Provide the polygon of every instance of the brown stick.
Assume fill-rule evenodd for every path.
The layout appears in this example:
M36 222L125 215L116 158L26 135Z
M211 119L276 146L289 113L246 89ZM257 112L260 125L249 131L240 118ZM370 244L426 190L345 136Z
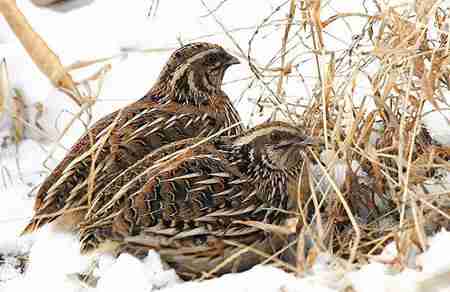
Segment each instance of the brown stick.
M47 76L51 82L55 87L64 89L69 92L73 100L79 105L83 103L80 95L76 94L77 90L71 76L66 72L57 55L53 53L44 40L34 31L29 23L18 7L15 0L0 0L0 12L4 17L11 28L16 35L31 58L43 74Z
M9 90L9 84L7 68L5 59L3 59L0 63L0 118L5 109L5 102L8 96Z

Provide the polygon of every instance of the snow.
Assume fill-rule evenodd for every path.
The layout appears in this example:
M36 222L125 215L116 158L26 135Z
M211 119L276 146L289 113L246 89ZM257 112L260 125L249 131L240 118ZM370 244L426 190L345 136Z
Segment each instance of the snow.
M41 169L44 157L44 152L39 148L37 143L29 139L22 142L18 147L12 146L6 148L2 148L0 155L0 169L1 173L0 180L0 190L2 203L0 205L0 218L2 234L2 239L0 246L9 242L16 242L20 229L27 221L30 217L33 202L30 198L34 182L42 179L45 175Z
M1 280L0 291L25 291L31 289L50 291L79 291L88 292L111 291L159 291L163 292L214 291L259 291L263 292L282 291L316 291L323 292L340 291L347 287L352 287L356 292L379 291L409 291L413 292L426 291L450 291L450 281L447 275L450 270L450 258L442 257L450 243L450 232L442 231L430 239L430 249L416 258L422 270L405 269L401 271L380 262L374 261L357 270L346 273L334 268L336 260L329 254L319 254L316 262L303 278L270 266L257 266L247 272L225 275L221 277L200 282L181 282L173 270L164 268L157 253L152 252L142 261L124 253L117 258L105 254L86 256L79 256L78 252L79 244L77 238L71 234L57 233L48 228L44 228L38 234L30 251L30 263L24 275L14 268L13 257L0 270ZM98 280L95 287L90 287L79 279L78 275L90 274ZM420 290L424 287L432 290Z
M118 257L114 264L106 269L104 269L95 291L103 292L112 291L123 291L129 289L132 291L144 291L161 289L162 287L172 286L179 281L173 270L164 271L158 255L154 252L147 256L142 262L128 254L123 254ZM124 275L127 275L125 282L124 279Z
M432 291L450 291L450 277L448 277L450 270L450 258L442 255L448 254L448 247L450 243L450 232L446 231L441 231L431 238L429 243L431 247L425 252L417 256L416 260L420 268L414 270L408 268L400 272L386 265L377 262L368 264L355 272L351 272L348 277L356 292L363 291L367 292L376 291L405 291L409 292ZM392 249L392 244L387 247L387 249ZM392 256L394 252L389 252Z
M450 126L450 110L443 110L437 111L432 112L425 116L424 122L428 129L430 129L430 133L431 137L439 143L445 146L450 146L450 136L448 130ZM436 127L433 125L444 125L441 127Z
M82 291L91 292L122 291L127 290L139 292L152 291L176 292L181 291L231 291L251 291L255 289L262 292L281 291L304 291L309 289L315 291L337 291L310 277L300 279L279 269L268 266L258 266L244 273L231 274L211 280L200 282L181 282L173 270L164 268L157 253L152 251L145 259L141 261L128 254L122 254L116 259L107 254L84 256L78 254L79 244L78 239L74 235L54 232L48 227L44 227L37 235L34 243L30 251L30 262L25 274L21 274L13 269L2 270L3 284L0 284L0 292L25 291L31 288L43 291ZM95 287L90 287L80 281L77 275L90 274L99 279ZM319 273L329 269L317 268Z
M32 213L33 200L30 195L48 173L44 163L51 149L56 151L45 165L50 168L54 167L65 151L84 130L83 124L77 120L55 149L47 142L55 142L67 124L80 109L63 94L54 89L31 61L4 22L0 17L0 58L5 58L11 87L21 89L24 93L31 125L35 124L36 102L44 103L44 115L39 120L42 131L33 126L26 129L26 139L17 146L2 147L0 153L0 292L37 290L50 292L141 291L183 292L192 291L259 291L264 292L343 291L351 286L354 291L450 291L450 259L448 249L450 245L450 232L444 230L429 239L429 250L416 256L417 267L398 271L380 261L373 260L363 267L345 271L337 265L332 255L320 254L312 267L301 278L271 266L257 266L247 272L232 274L201 282L181 282L172 269L165 268L156 252L152 252L142 261L124 253L116 259L106 254L79 256L79 242L74 235L54 232L50 226L31 236L17 237ZM26 0L16 1L35 29L48 43L65 65L81 60L89 60L113 56L111 71L106 75L103 88L93 109L93 120L142 96L149 88L172 49L178 46L179 41L206 40L222 44L228 50L242 58L241 52L226 35L212 17L205 16L208 12L200 1L167 1L160 1L156 16L146 17L151 1L147 0L122 1L94 0L76 0L77 7L65 13L49 9L39 9ZM255 24L260 24L280 2L276 0L226 1L216 15L223 23L230 14L233 20L225 22L229 30L245 28L232 33L234 38L246 53L248 40L255 31ZM250 70L245 63L240 66L231 67L226 75L225 87L246 122L253 124L265 120L270 111L254 115L254 101L265 89L261 85L245 91L249 84ZM258 64L266 65L281 45L279 34L267 34L277 28L267 28L253 43L253 56ZM433 138L445 145L450 145L449 127L436 126L447 122L440 113L432 112L424 121ZM287 95L297 99L310 96L309 83L290 79ZM352 41L344 37L347 27L333 25L328 28L330 33L343 36L343 40L325 39L328 48L340 49ZM0 145L8 135L11 121L4 115L0 115ZM337 160L335 167L335 178L339 186L343 183L346 173L346 165ZM339 2L339 9L348 12L361 10L357 4ZM98 65L93 69L72 72L78 81L102 67ZM91 275L98 284L93 288L81 281L77 275ZM382 256L393 260L396 256L395 244L389 244ZM306 79L313 79L315 72L309 69L307 61L302 64ZM357 18L352 18L353 31L358 32L362 22ZM23 274L20 258L28 256L28 266ZM211 10L222 1L206 1ZM153 52L139 52L147 48L163 49ZM324 18L333 14L333 10L323 13ZM353 170L357 170L359 165L352 165Z
M423 254L418 258L418 264L422 267L422 271L425 275L430 276L434 274L446 273L450 272L450 258L442 256L443 252L450 246L450 232L446 232L442 231L434 236L430 241L430 248Z

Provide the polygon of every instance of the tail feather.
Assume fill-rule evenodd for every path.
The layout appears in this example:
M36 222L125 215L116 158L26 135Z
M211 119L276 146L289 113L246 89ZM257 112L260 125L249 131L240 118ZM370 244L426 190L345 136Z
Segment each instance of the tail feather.
M32 219L22 231L20 234L20 236L22 236L33 233L46 223L47 222L42 222L42 220L36 219Z

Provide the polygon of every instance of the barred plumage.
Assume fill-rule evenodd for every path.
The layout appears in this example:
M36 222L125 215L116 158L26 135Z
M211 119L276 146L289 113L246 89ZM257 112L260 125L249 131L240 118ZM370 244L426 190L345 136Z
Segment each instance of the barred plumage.
M225 259L238 251L228 240L252 246L266 253L273 253L272 248L279 248L278 239L257 228L236 223L248 220L271 224L282 224L286 217L286 211L295 205L297 193L291 193L290 185L297 185L303 158L303 150L313 142L296 128L284 123L275 122L260 126L236 138L221 137L205 142L200 139L190 139L179 141L163 147L143 158L113 180L100 191L91 211L90 221L85 222L81 229L82 248L84 252L97 249L114 242L121 245L120 250L140 252L150 249L157 249L164 260L174 267L182 278L195 278L212 269ZM245 270L262 261L261 257L251 252L239 257L240 262L232 261L216 273L221 274L234 270Z
M80 221L84 219L87 210L98 191L125 169L152 151L171 142L185 138L210 135L224 129L224 135L235 135L241 132L240 118L227 96L221 88L223 75L229 66L238 63L237 59L229 54L219 46L207 43L193 43L183 47L172 54L152 89L141 99L126 107L104 117L94 124L73 146L64 159L46 179L38 192L34 208L35 214L31 221L25 229L24 233L34 231L43 225L60 217L63 228L76 229ZM88 177L92 176L91 167L96 177L90 183ZM92 194L88 194L89 182L93 188Z

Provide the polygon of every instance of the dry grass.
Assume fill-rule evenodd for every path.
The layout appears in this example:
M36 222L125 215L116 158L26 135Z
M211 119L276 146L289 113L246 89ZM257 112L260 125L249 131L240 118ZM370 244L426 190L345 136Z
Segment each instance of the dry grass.
M311 135L323 137L325 144L319 153L306 153L305 173L299 186L299 209L296 215L297 252L296 266L287 268L301 273L309 268L319 252L328 251L347 260L344 268L364 263L380 252L386 244L395 239L399 255L393 264L400 268L406 267L411 251L427 249L427 237L441 228L450 228L450 191L438 187L444 183L439 177L450 170L450 148L434 142L423 122L426 106L430 106L435 113L449 108L447 99L450 87L450 72L448 52L450 47L448 10L441 1L416 1L412 4L389 7L376 0L369 1L374 8L355 13L340 11L326 18L321 15L330 3L318 0L284 1L256 26L246 49L233 39L233 33L214 15L226 1L211 9L203 2L208 11L207 17L212 17L235 45L236 51L247 60L253 75L249 79L249 87L261 87L262 92L256 103L259 109L270 108L273 118L289 120L305 128ZM30 54L38 63L54 65L40 69L58 86L70 91L70 96L84 105L80 114L89 108L96 98L91 93L86 104L66 69L62 69L57 57L47 51L41 55ZM266 30L281 23L280 48L268 64L256 64L254 56L254 41ZM338 50L331 48L327 28L339 22L345 23L348 17L362 18L365 22L360 31L352 33L352 38L345 48ZM288 96L287 83L294 79L305 86L306 95L310 97L306 102ZM312 67L308 72L302 72L304 60L299 59L305 55L310 56L308 60ZM95 158L103 145L98 145L90 154ZM0 115L5 96L0 90ZM95 169L89 179L90 191L95 177ZM13 10L0 7L5 16ZM279 227L261 226L275 232ZM27 35L33 35L32 29L21 32ZM0 88L6 83L2 73ZM292 233L290 228L279 233ZM100 79L104 72L100 72L96 78ZM16 129L22 129L23 125L17 124ZM250 247L243 247L243 252L247 252ZM312 71L313 77L305 80ZM310 190L305 192L305 182ZM156 8L159 1L153 1Z
M449 21L448 8L440 1L422 1L390 7L379 1L372 1L375 8L358 13L338 12L325 19L320 15L329 3L324 1L293 1L284 1L256 27L246 54L248 63L254 75L249 86L260 85L264 90L257 102L260 108L271 108L272 118L289 120L302 126L313 135L323 137L326 145L320 154L309 152L310 191L307 197L304 191L299 191L298 240L297 270L302 271L308 268L319 251L328 251L348 260L344 267L349 268L358 263L365 263L384 248L392 240L396 241L399 255L394 264L401 268L406 267L411 251L427 249L427 237L442 228L450 228L450 210L449 195L440 176L449 171L450 148L432 140L422 120L427 113L424 106L430 105L435 113L449 109L448 100L450 85L448 50L450 46L448 35ZM284 25L279 33L281 48L274 56L271 63L264 65L255 64L253 41L276 19ZM351 42L342 51L326 47L330 43L326 28L349 17L360 17L366 20L361 31L353 32ZM316 72L308 87L309 103L292 105L287 93L288 80L305 80L297 56L310 53L314 69L304 73ZM341 172L342 182L336 179L336 172ZM287 16L279 21L280 10ZM299 182L299 190L303 188L304 182ZM364 88L360 88L359 83L368 85ZM441 127L450 127L450 121L449 122Z
M295 59L289 60L286 42L292 25L293 6L299 5L302 21L296 28L308 35L303 40L311 50L317 74L310 101L295 119L313 135L324 137L326 144L321 156L311 153L312 159L311 163L320 175L314 175L310 198L301 198L300 207L299 242L305 242L304 237L306 233L318 248L348 259L348 263L366 262L371 256L380 252L387 243L395 239L399 250L399 266L405 267L410 249L424 250L427 246L427 236L442 228L450 228L448 194L442 196L430 188L442 183L438 175L449 170L450 148L439 144L432 140L423 122L424 108L428 102L436 112L449 107L446 98L449 89L448 28L448 17L442 3L438 1L417 1L416 5L389 8L373 0L377 8L374 12L340 13L322 21L320 1L291 1L283 6L288 13L279 56L280 75L275 85L262 78L270 69L253 67L257 78L276 89L274 93L276 100L286 105L283 87L285 79L298 78L292 69ZM352 44L343 53L327 49L324 32L331 23L350 16L364 16L367 21L362 31L354 35ZM344 181L340 186L334 177L337 165L344 165ZM356 87L361 81L371 85L361 91ZM299 266L307 266L305 255L298 255L301 259ZM325 184L329 188L316 188L320 184ZM292 117L292 112L283 114Z

